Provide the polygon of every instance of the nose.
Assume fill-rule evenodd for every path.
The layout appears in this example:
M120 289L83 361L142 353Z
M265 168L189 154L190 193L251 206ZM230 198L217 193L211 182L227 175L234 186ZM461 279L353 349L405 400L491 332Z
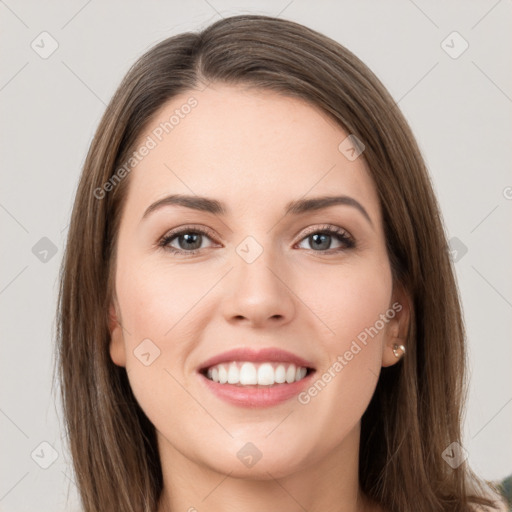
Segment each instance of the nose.
M222 311L227 322L234 324L244 324L256 328L268 326L281 326L291 321L295 314L296 308L296 301L294 297L292 279L290 274L283 265L278 264L276 257L270 250L264 250L258 258L250 264L235 254L235 265L228 278L226 293L223 297Z

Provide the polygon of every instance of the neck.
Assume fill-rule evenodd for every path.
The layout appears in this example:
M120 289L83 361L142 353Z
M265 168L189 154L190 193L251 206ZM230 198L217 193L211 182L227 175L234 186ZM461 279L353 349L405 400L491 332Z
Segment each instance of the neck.
M310 512L336 511L351 512L368 512L376 510L360 491L358 476L358 464L360 423L344 438L342 444L329 450L325 447L317 452L328 453L323 458L315 458L315 454L311 454L290 471L267 460L265 466L262 458L253 468L254 472L250 477L236 474L238 466L234 466L231 471L222 472L198 460L191 460L178 451L158 432L158 442L164 482L164 486L157 512L196 511L223 512L234 510L238 512L252 512L276 509L282 512L295 512L303 510Z

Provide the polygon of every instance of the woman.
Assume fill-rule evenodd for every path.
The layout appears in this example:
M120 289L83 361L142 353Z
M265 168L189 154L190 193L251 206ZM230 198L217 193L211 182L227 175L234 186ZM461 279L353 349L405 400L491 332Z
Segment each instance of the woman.
M178 510L467 511L494 505L485 486L467 466L461 439L461 423L465 386L465 346L461 311L439 210L422 157L407 123L387 91L369 69L343 46L297 23L269 17L245 15L223 19L199 33L186 33L167 39L150 50L128 72L109 105L89 150L76 196L63 266L59 303L59 366L65 417L79 490L85 512L105 510L174 512Z

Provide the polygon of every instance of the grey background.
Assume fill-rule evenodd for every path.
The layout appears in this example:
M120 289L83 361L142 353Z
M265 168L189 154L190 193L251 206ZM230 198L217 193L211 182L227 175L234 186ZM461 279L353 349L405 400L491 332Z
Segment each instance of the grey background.
M1 244L0 311L2 315L0 413L1 442L0 511L57 511L78 509L69 456L63 440L60 405L51 391L55 304L58 272L73 196L86 151L104 108L129 66L152 45L175 33L199 29L219 18L246 12L276 15L299 22L328 35L348 47L375 72L391 92L410 123L426 159L443 212L448 236L452 241L468 336L472 381L466 411L464 447L475 470L486 479L500 479L512 472L512 416L511 355L512 281L510 224L512 205L511 144L512 76L510 58L511 1L433 2L408 0L376 2L282 0L273 2L195 0L190 2L66 0L45 2L0 0L2 54L0 85L2 180L0 199ZM49 51L51 42L42 32L47 31L59 46L53 54L44 59L30 45ZM470 47L456 59L449 55L464 48L452 31L458 31ZM53 245L55 253L42 251Z

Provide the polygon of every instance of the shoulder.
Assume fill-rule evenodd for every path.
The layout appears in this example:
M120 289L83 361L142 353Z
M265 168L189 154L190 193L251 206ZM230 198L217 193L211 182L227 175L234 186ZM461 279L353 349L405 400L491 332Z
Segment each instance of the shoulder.
M474 505L472 509L476 512L508 512L511 510L503 498L499 497L500 498L494 498L495 507L491 508L480 505Z
M502 481L494 480L478 479L473 473L473 478L470 478L467 482L467 489L471 494L483 497L493 502L494 507L472 504L471 509L477 512L510 512L512 509L509 504L511 498L510 495L510 476Z
M486 507L479 505L473 505L475 512L508 512L511 510L504 495L500 493L501 489L497 488L491 488L484 496L494 502L494 508L490 507Z

